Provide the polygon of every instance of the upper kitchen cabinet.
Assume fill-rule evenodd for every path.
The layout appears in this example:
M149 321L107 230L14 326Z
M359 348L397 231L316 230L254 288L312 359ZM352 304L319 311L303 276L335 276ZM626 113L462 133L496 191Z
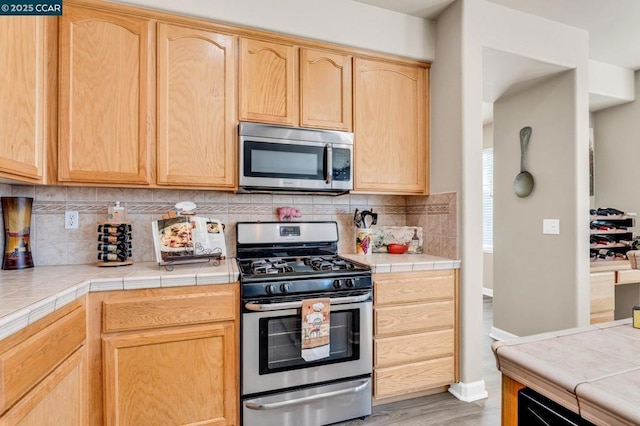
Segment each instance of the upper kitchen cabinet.
M404 194L428 194L428 70L423 67L357 58L354 61L354 162L354 191L373 193Z
M303 48L300 51L300 126L305 127L323 128L347 131L352 131L352 56Z
M2 66L3 76L0 80L0 177L34 183L43 183L45 176L45 157L49 143L55 143L57 130L56 123L56 99L57 17L11 16L0 17L0 62Z
M297 93L294 79L296 63L295 59L296 53L295 47L291 45L246 38L240 38L239 70L239 117L241 121L251 121L285 125L297 125L296 106Z
M59 38L60 48L59 159L58 179L63 182L109 184L147 184L151 183L150 170L150 147L152 147L155 109L155 57L150 50L154 43L155 24L144 18L105 12L67 4L60 20Z
M236 170L235 140L236 128L235 77L235 37L166 23L158 23L157 74L158 79L157 94L158 117L157 130L157 184L165 185L205 186L213 188L230 189L234 187Z

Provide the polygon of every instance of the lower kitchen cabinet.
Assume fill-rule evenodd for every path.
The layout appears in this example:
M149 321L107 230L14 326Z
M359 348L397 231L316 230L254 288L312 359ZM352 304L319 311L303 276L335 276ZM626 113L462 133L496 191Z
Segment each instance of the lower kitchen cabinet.
M31 426L86 425L86 351L83 346L54 370L4 415L0 419L0 426L12 426L16 425Z
M85 339L86 341L86 312L83 298L39 320L22 330L0 342L0 426L22 425L27 426L87 425L87 365Z
M593 324L610 321L614 321L615 303L615 295L616 271L607 271L605 272L595 272L590 274L590 323Z
M457 318L458 270L438 270L434 271L374 274L374 399L376 403L408 398L433 391L457 381L458 351L458 323Z
M102 363L102 377L93 381L93 393L102 385L103 418L106 425L172 425L203 424L220 426L237 424L238 412L238 329L237 325L239 304L237 284L150 289L96 293L91 305L91 329L100 328L100 342L94 346L92 361ZM94 414L92 422L102 423Z

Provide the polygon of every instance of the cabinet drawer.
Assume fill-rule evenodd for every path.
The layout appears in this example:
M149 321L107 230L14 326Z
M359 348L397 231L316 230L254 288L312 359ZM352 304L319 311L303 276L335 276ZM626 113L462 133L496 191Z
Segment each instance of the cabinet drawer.
M388 337L376 339L374 343L374 350L375 358L374 365L376 368L422 361L435 358L450 357L454 355L454 331L452 327L451 329L441 330L425 333Z
M238 308L233 285L221 285L219 289L203 292L188 294L172 293L167 295L163 293L140 297L109 300L103 301L103 332L109 332L151 328L177 325L194 324L235 319L235 314Z
M375 322L375 328L374 332L376 336L395 335L412 332L412 333L450 327L454 327L454 314L455 310L453 301L444 301L440 302L424 303L401 306L393 306L374 308Z
M454 382L454 357L448 357L393 367L375 369L374 374L374 398L383 398L410 393L416 392L440 386L447 385Z
M453 300L455 296L455 283L453 270L439 270L435 271L407 272L391 274L377 274L374 276L375 290L375 305L405 303L412 303L418 301L425 301L449 299Z
M0 390L0 413L24 395L70 355L82 345L86 337L86 312L85 307L81 306L55 322L0 355Z

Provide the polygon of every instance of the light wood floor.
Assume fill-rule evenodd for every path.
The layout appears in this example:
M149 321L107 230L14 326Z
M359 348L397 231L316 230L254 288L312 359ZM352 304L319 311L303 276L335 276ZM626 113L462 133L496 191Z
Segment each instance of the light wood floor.
M492 298L484 296L483 313L483 371L486 388L489 395L487 399L469 403L460 401L448 392L374 407L373 414L363 420L359 419L335 424L342 426L372 425L379 426L425 426L440 425L463 426L500 426L500 395L501 379L500 374L496 367L495 359L490 348L493 341L488 335L493 322Z

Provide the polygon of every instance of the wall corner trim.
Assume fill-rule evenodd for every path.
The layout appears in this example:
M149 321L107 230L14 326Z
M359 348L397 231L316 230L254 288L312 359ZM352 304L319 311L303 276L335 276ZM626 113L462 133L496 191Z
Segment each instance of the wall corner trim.
M458 399L465 402L473 402L479 400L488 398L488 393L486 389L484 380L474 381L476 382L465 383L461 382L455 383L450 386L448 391Z

